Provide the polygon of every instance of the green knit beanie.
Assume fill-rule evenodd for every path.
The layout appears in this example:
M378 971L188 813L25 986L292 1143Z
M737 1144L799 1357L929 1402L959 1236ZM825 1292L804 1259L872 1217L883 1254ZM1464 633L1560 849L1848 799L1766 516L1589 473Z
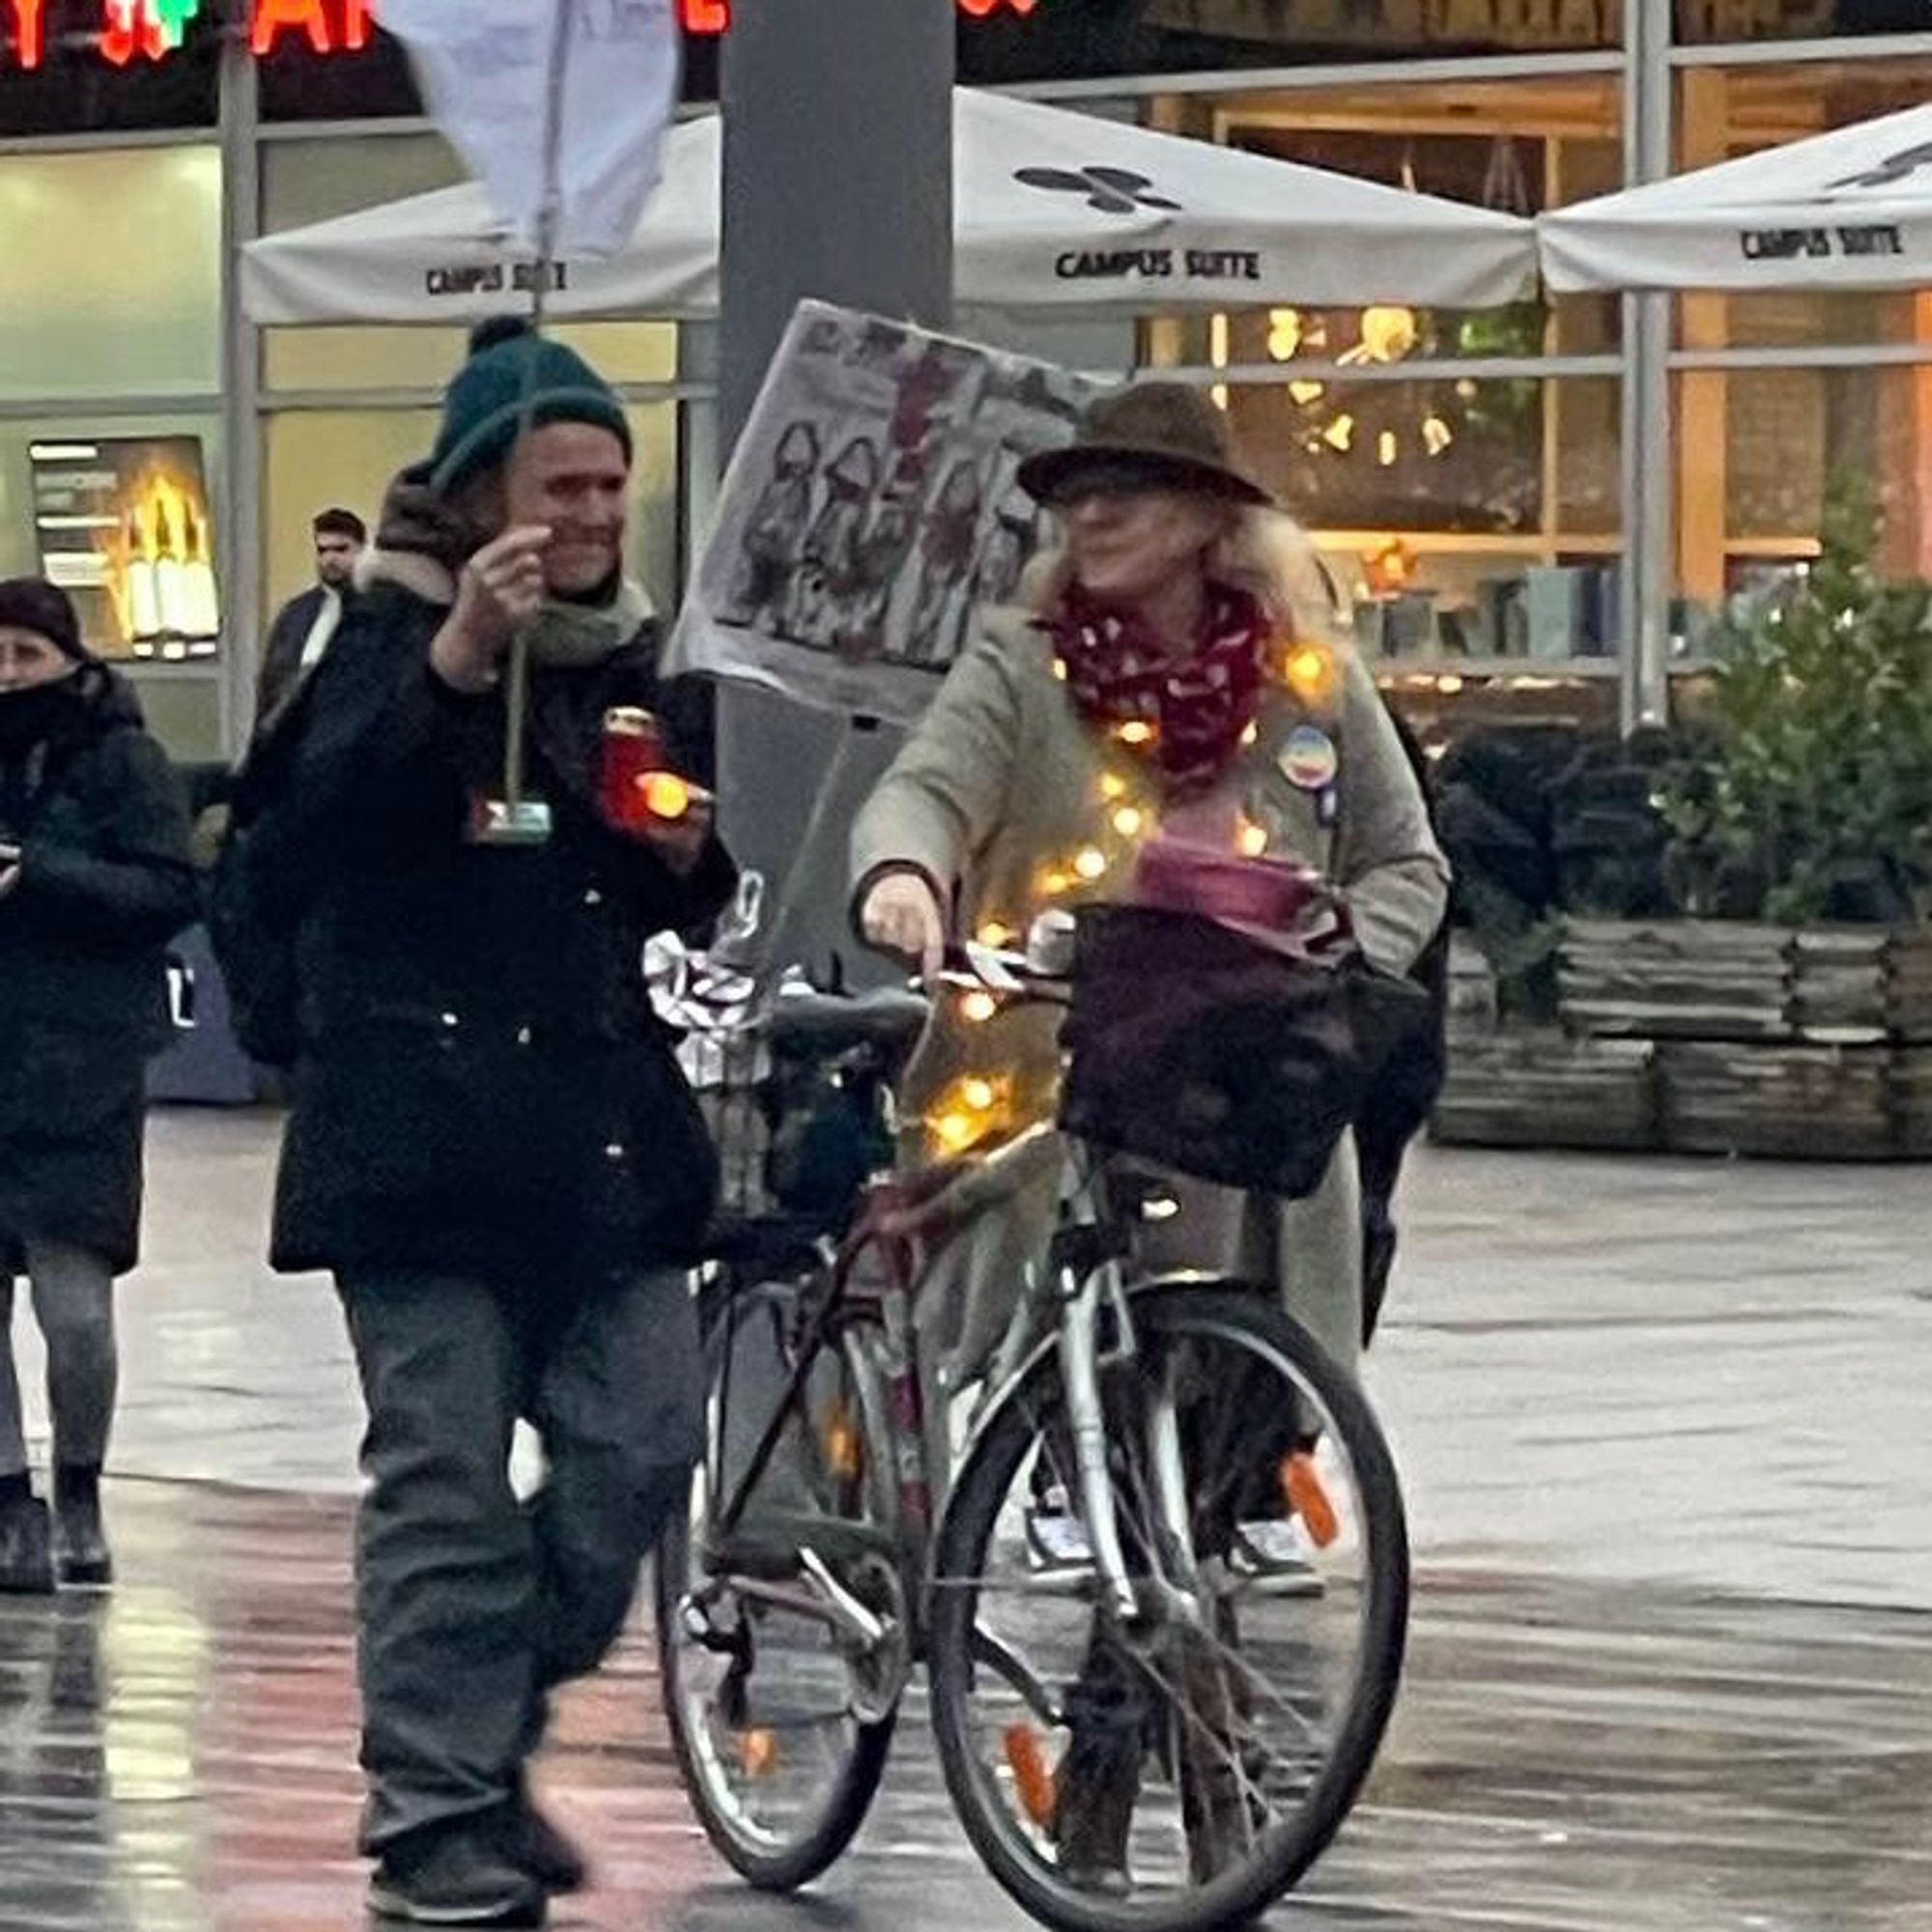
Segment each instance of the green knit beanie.
M527 403L532 426L576 421L608 430L620 440L628 460L633 451L632 435L620 400L608 383L576 352L556 341L535 335L526 320L503 316L482 322L470 332L470 355L448 388L440 429L431 459L433 488L443 494L504 461L513 448Z

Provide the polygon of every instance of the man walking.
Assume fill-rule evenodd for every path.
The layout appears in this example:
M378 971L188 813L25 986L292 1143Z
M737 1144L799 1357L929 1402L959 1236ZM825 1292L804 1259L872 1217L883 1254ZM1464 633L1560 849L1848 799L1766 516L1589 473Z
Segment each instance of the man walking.
M265 645L258 680L256 719L264 724L276 716L304 672L319 664L340 626L344 596L352 585L355 565L367 543L367 527L356 514L339 507L323 510L312 522L317 583L289 602L275 617Z
M250 887L265 922L292 932L300 965L299 1055L278 1188L272 1259L282 1269L332 1269L344 1303L368 1413L358 1552L359 1654L369 1798L363 1833L380 1915L428 1924L541 1923L547 1895L582 1883L582 1861L534 1807L526 1776L553 1686L596 1667L625 1621L641 1561L683 1490L698 1428L696 1323L683 1273L710 1208L715 1175L704 1128L640 980L643 940L714 914L735 885L700 792L689 812L628 830L604 817L597 776L607 707L661 708L648 606L621 569L632 439L618 399L581 357L512 324L484 324L450 391L433 458L397 480L342 629L277 746L283 764L247 843ZM529 793L544 803L548 837L502 840L506 666L519 633L530 649ZM512 1430L522 1416L544 1435L549 1479L534 1502L520 1505L507 1475Z

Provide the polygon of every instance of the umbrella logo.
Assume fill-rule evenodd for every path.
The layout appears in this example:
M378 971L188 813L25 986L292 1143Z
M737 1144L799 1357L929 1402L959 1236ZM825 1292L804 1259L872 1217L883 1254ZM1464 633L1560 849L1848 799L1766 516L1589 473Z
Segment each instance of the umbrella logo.
M1092 165L1073 170L1051 167L1030 167L1017 170L1013 178L1025 185L1051 192L1082 194L1094 211L1112 214L1131 214L1143 209L1180 212L1181 204L1154 192L1151 179L1136 172L1104 165Z
M1932 143L1927 143L1904 151L1889 157L1864 173L1831 182L1828 185L1831 189L1849 187L1882 187L1903 181L1922 168L1932 167Z

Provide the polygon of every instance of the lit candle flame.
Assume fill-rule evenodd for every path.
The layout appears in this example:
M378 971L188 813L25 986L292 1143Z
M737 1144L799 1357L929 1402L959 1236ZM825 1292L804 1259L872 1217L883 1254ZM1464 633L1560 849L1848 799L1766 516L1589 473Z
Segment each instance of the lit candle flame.
M1089 847L1081 850L1074 858L1073 868L1078 877L1090 883L1096 881L1106 873L1109 865L1104 854L1094 847Z
M1117 730L1116 735L1121 743L1133 747L1141 747L1151 743L1155 735L1155 726L1148 721L1134 720L1121 724Z

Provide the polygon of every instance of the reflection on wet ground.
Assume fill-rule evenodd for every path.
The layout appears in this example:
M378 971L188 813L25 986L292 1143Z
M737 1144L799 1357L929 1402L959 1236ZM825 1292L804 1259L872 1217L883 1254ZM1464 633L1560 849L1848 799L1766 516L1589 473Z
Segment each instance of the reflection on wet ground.
M1680 1589L1437 1567L1424 1571L1406 1701L1367 1804L1279 1922L1304 1927L1541 1928L1546 1932L1932 1932L1932 1616L1909 1610L1755 1603ZM110 1497L127 1581L110 1597L0 1601L0 1932L310 1932L360 1924L361 1872L351 1852L357 1800L346 1503L199 1487L124 1483ZM602 1888L554 1922L652 1932L862 1932L1017 1926L1024 1921L979 1873L947 1811L928 1746L909 1725L885 1798L861 1847L810 1902L765 1901L731 1883L695 1832L676 1786L641 1634L603 1678L567 1699L542 1783L599 1853Z

